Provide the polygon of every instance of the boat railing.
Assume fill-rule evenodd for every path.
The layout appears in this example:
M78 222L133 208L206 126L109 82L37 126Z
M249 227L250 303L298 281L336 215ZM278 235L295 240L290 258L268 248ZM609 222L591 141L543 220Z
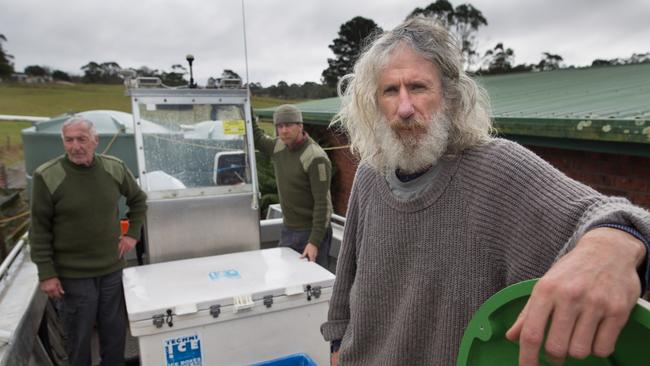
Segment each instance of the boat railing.
M0 281L2 281L7 273L12 264L21 252L25 246L27 242L27 233L25 233L18 241L14 246L10 252L0 265Z

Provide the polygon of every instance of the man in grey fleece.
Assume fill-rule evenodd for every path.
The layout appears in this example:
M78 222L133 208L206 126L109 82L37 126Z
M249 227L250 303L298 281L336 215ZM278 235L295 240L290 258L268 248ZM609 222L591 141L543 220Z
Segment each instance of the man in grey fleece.
M520 145L490 136L491 126L486 95L463 70L460 52L447 31L423 18L414 18L379 36L358 59L353 74L344 78L343 106L336 119L347 131L353 149L362 160L353 185L328 319L321 330L326 340L332 343L332 363L344 365L454 365L463 331L479 306L493 294L507 285L541 276L526 306L505 337L520 344L519 365L537 365L540 348L557 364L569 357L606 356L612 352L618 335L648 281L647 239L650 235L650 213L621 198L607 197L569 178Z

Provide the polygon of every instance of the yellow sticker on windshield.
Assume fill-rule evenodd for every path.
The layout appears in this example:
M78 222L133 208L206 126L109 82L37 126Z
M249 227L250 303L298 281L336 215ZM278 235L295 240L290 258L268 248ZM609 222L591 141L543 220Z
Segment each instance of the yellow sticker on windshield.
M240 119L238 120L224 120L223 122L224 134L227 135L244 135L245 133L245 121Z

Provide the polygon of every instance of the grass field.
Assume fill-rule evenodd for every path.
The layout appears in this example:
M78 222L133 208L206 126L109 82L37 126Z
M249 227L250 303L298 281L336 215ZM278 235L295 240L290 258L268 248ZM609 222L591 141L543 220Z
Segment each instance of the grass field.
M109 109L130 112L130 99L124 95L124 87L120 85L77 84L73 85L41 84L28 85L24 84L9 84L0 86L0 114L27 115L51 117L66 113L72 113L95 109Z
M0 84L0 114L52 117L67 113L72 113L100 109L107 109L131 112L131 105L130 98L125 95L125 89L123 85L78 84L72 85L44 84ZM20 130L31 126L29 122L0 121L0 161L9 167L23 160L22 143L20 136ZM253 108L264 108L298 101L260 97L252 97ZM273 125L263 123L261 127L268 132L273 131Z
M264 108L276 106L282 104L289 104L302 102L305 100L291 100L281 99L266 97L257 97L253 96L252 100L253 108L255 109L260 108Z
M96 109L107 109L131 112L130 98L126 96L124 86L120 85L79 84L71 85L43 84L30 85L26 84L0 84L0 114L41 116L52 117L66 113L72 113ZM264 108L286 103L292 103L300 101L253 96L252 100L253 108Z

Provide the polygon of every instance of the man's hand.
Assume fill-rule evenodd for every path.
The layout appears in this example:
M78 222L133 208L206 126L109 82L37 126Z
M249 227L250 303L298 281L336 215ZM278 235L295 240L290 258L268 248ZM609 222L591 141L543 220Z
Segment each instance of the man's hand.
M124 254L134 248L137 243L137 240L129 236L125 235L123 235L118 245L118 248L119 258L122 258Z
M597 228L586 233L578 242L574 249L555 263L536 285L526 305L513 326L505 334L510 341L520 341L519 366L538 366L538 356L547 324L550 324L544 348L549 361L561 365L568 356L581 360L592 354L601 357L609 356L614 350L616 340L639 296L640 284L636 269L645 256L645 246L633 236L623 231L610 228Z
M301 256L301 258L303 258L307 257L310 262L314 262L316 260L318 253L318 247L312 243L308 243L305 248Z
M337 351L332 353L331 352L330 362L330 366L338 366L338 361L339 351Z
M40 282L40 289L47 294L48 297L56 299L61 298L65 292L64 291L58 277L53 277Z

